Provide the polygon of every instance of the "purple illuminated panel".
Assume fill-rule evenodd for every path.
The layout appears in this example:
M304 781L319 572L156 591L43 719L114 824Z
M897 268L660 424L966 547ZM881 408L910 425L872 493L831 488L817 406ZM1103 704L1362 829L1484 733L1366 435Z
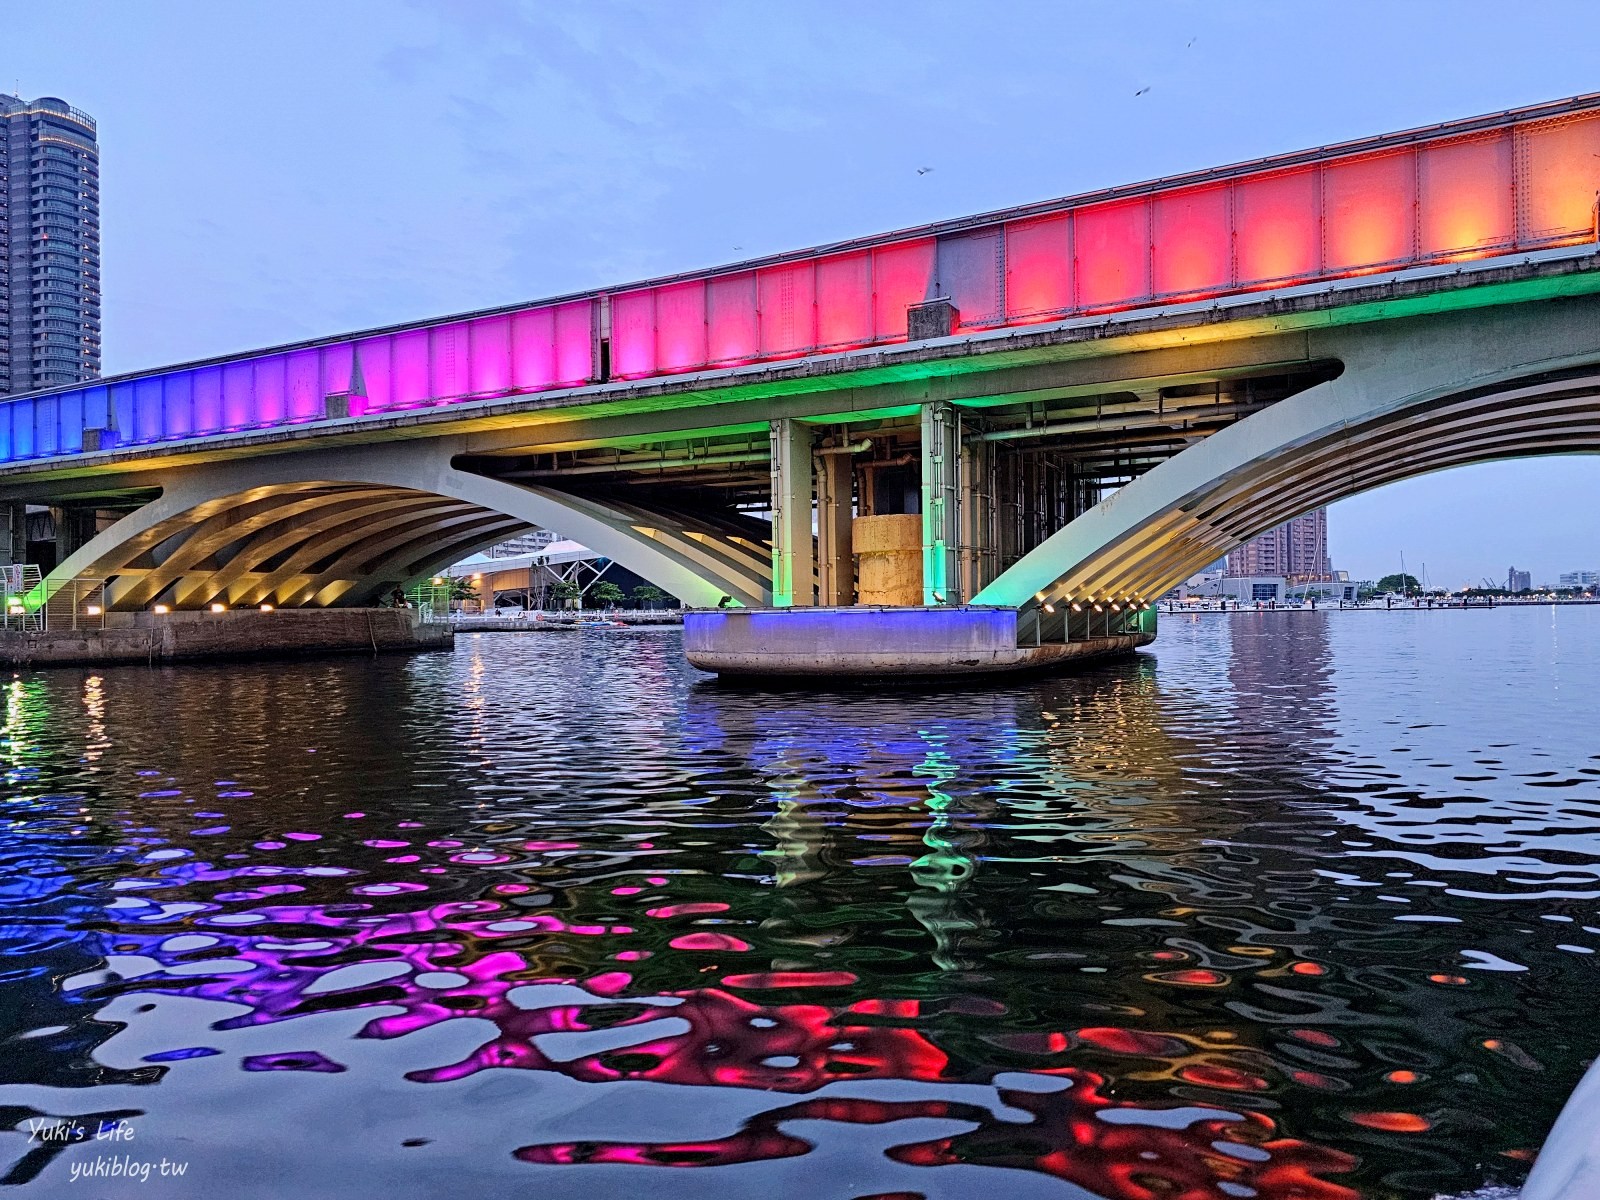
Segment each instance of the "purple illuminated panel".
M322 353L316 350L308 350L289 355L286 366L286 418L292 422L300 422L319 418L324 415L324 392L321 381L321 365Z

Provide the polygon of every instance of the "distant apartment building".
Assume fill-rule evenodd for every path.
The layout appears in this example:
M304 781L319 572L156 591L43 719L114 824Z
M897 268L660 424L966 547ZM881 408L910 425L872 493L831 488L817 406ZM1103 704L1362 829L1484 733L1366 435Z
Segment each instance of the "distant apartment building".
M16 96L0 95L0 395L75 383L99 375L101 363L98 149L95 121L86 114L51 96L27 102Z
M501 558L540 552L561 538L558 533L545 529L535 529L495 545L487 552L490 557Z
M1228 555L1226 573L1230 577L1281 577L1290 581L1305 581L1331 579L1333 575L1327 544L1327 509L1319 508L1311 512L1291 520L1239 547Z
M1600 587L1600 571L1592 570L1579 570L1571 572L1563 573L1559 578L1559 586L1566 588L1589 588Z
M1513 593L1524 591L1531 589L1531 571L1520 571L1513 566L1508 569L1507 591Z

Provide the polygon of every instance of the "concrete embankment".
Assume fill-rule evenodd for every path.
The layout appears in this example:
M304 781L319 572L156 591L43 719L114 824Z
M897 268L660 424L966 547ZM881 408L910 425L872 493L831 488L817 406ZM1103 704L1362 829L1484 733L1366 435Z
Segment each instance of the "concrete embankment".
M646 612L596 612L559 614L495 616L491 615L457 615L452 617L452 626L458 632L545 632L566 631L582 627L584 622L607 621L634 627L678 626L683 623L683 616L677 611Z
M96 665L290 657L446 649L453 645L453 630L446 624L424 621L418 611L405 609L301 609L297 610L110 614L107 628L0 632L0 660L11 667L39 667L59 665Z

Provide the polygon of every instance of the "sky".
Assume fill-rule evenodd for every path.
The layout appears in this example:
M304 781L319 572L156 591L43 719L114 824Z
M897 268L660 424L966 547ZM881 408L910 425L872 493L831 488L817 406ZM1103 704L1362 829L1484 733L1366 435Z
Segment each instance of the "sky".
M105 366L108 374L347 330L586 289L1582 93L1600 88L1600 5L1591 0L1165 0L984 4L912 0L656 0L77 0L69 5L10 2L0 32L0 89L61 97L98 118L101 142ZM1342 501L1329 514L1334 564L1363 579L1427 563L1430 582L1454 586L1528 567L1539 583L1569 569L1600 568L1600 458L1558 458L1463 468Z

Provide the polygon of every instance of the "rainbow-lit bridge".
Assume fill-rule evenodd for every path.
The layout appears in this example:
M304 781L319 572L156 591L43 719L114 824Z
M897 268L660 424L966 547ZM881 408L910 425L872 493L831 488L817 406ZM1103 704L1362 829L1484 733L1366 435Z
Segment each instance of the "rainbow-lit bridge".
M1408 476L1475 461L1600 449L1600 93L637 284L143 372L0 401L0 476L14 562L27 556L25 504L54 508L54 543L30 547L50 571L28 603L74 604L93 580L106 609L361 605L534 524L560 530L697 606L738 608L815 609L806 628L852 623L836 609L899 610L919 638L970 620L1027 647L1131 629L1142 603L1249 538L1316 506Z

